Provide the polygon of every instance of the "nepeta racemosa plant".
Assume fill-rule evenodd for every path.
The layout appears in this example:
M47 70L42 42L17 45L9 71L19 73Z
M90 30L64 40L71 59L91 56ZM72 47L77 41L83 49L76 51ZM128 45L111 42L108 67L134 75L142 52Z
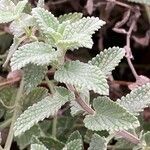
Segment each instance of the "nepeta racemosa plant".
M78 131L74 131L65 142L60 139L57 139L57 115L65 104L70 106L71 113L72 117L83 115L84 126L93 133L89 137L89 146L88 150L106 150L111 139L118 136L124 138L134 144L134 149L141 149L146 150L149 146L148 140L150 136L150 132L139 135L141 136L135 134L135 129L140 126L140 124L137 117L141 111L150 104L150 84L148 83L135 89L129 94L114 102L109 97L109 87L107 80L111 73L125 55L125 48L114 47L106 49L86 63L79 61L80 60L73 61L67 58L66 54L68 50L73 51L81 47L83 47L91 49L93 45L92 36L95 32L105 25L105 22L96 17L83 17L82 13L71 13L56 17L46 9L40 7L42 3L39 2L38 7L32 9L32 11L27 14L24 10L27 1L21 1L15 5L11 0L0 0L0 23L7 23L11 22L9 27L10 31L14 36L14 40L4 64L6 66L10 59L10 64L12 71L14 71L22 69L23 74L19 89L17 93L10 130L4 149L9 150L14 135L17 142L21 150L31 144L31 150L46 150L50 149L61 150L83 150L83 141L82 137ZM46 118L53 118L52 134L48 134L44 132L44 128L49 125L49 122L42 121ZM49 88L50 94L45 88L37 87L43 80L46 82ZM50 80L47 75L49 65L54 74L54 79ZM108 136L103 137L96 131L102 131L104 130L108 131ZM99 95L95 99L90 98L90 90ZM44 122L42 126L40 121ZM61 86L57 85L62 82ZM48 140L50 143L46 144Z

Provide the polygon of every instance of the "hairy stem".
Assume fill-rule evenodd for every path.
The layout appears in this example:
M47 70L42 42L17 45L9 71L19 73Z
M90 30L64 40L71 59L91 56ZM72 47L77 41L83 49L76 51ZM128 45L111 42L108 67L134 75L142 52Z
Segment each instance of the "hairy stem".
M11 124L12 119L11 118L7 120L0 125L0 131L7 127Z
M84 110L89 114L93 115L95 112L86 102L82 99L80 95L73 86L66 84L67 88L71 91L74 92L76 99L76 101L83 109Z
M140 143L140 139L137 139L139 138L130 133L124 130L122 131L117 132L117 136L118 135L131 142L135 144L139 144Z
M19 104L22 94L23 90L24 82L23 84L23 80L22 78L19 89L18 90L15 102L15 106L13 115L11 124L8 135L5 145L4 150L10 150L13 139L13 133L14 135L13 127L14 129L14 124L19 115L21 111L21 108Z

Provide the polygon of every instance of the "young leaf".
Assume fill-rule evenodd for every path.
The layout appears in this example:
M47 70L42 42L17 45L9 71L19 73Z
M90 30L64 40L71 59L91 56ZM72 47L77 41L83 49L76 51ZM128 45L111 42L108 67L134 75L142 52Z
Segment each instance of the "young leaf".
M15 52L11 60L11 66L12 70L17 70L25 66L30 63L37 64L35 65L40 65L42 66L47 65L51 62L57 59L58 53L49 45L42 42L34 42L22 46L16 51Z
M105 138L100 136L99 135L95 133L96 134L93 134L90 144L90 148L89 146L88 150L107 150L107 142Z
M124 49L117 47L114 47L106 49L103 51L99 53L101 54L99 54L90 61L89 60L89 64L95 65L95 66L99 67L102 72L106 75L109 75L114 68L119 64L120 60L124 57L125 53Z
M87 115L84 120L85 126L86 127L91 130L99 131L103 130L112 131L116 131L120 130L133 128L139 126L139 124L138 120L135 116L131 114L125 109L118 104L114 102L107 97L99 97L95 99L94 98L93 106L95 110L96 111L94 115Z
M127 0L130 2L139 3L143 4L150 5L150 0Z
M48 11L42 8L34 8L32 11L32 13L36 20L39 25L40 29L45 33L51 35L57 42L57 38L58 40L61 36L61 33L60 35L57 31L56 33L59 23L59 22L55 16Z
M63 65L60 69L56 71L54 77L57 81L76 86L83 88L85 88L89 90L93 90L96 93L107 95L108 93L108 85L104 75L103 74L99 69L98 67L94 66L84 63L83 63L79 61L71 61L73 62L68 62Z
M53 97L49 96L48 96L42 100L35 104L31 106L26 110L20 116L17 120L14 127L14 131L15 131L14 135L16 136L20 135L24 132L32 127L32 126L45 118L48 118L49 116L53 116L61 107L63 105L68 101L72 100L72 98L74 98L73 94L68 91L67 89L60 87L59 86L56 90L56 92Z
M150 83L148 83L131 91L131 93L127 94L124 98L124 95L122 98L117 100L118 103L125 108L130 112L136 115L140 114L138 112L144 111L143 110L144 108L149 106L150 102Z
M22 0L21 2L20 0L16 6L15 11L14 13L18 15L19 16L20 16L24 9L28 1L26 0Z
M21 15L19 20L15 20L10 24L9 28L11 32L12 32L14 36L19 37L23 35L29 27L33 27L35 25L35 21L33 17L31 15L27 14L23 14Z
M59 22L61 23L66 21L70 21L70 23L73 23L80 20L82 18L83 14L81 13L74 12L76 13L71 13L62 15L58 17Z
M46 73L47 69L45 66L39 66L32 64L28 64L24 69L24 76L25 88L28 93L30 91L37 86L42 80L44 77Z
M68 143L66 145L62 150L82 150L82 140L80 139L76 139L72 141L71 141Z
M48 150L44 145L36 144L32 144L31 146L31 150Z

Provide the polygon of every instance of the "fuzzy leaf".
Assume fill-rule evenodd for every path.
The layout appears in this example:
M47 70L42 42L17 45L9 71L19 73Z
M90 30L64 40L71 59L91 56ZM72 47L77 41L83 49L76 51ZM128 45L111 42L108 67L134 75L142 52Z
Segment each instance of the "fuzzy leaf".
M47 65L51 62L57 59L58 53L49 45L42 42L34 42L22 46L16 51L15 52L11 60L11 64L12 70L17 70L25 66L30 63L37 64L35 65L40 65L42 66Z
M44 77L46 73L47 69L45 66L39 66L32 64L28 64L24 69L24 76L25 88L28 93L30 91L37 86L42 80Z
M64 150L82 150L82 140L80 139L76 139L72 141L71 141L68 143L66 145L63 149Z
M94 98L93 106L95 110L96 111L94 115L87 115L84 120L85 126L86 127L91 130L99 131L104 130L112 131L116 131L120 130L133 128L139 126L139 124L138 120L135 116L131 114L125 109L116 103L112 101L107 97L99 97L95 99Z
M21 134L32 127L35 124L42 120L51 116L55 115L55 114L61 107L63 105L68 101L72 100L73 96L67 89L60 87L59 86L56 90L56 92L53 97L49 96L48 96L42 100L29 107L28 108L28 109L23 112L17 120L14 127L14 131L15 131L14 135L17 136Z
M68 25L65 30L63 35L63 39L59 41L58 41L57 45L59 45L65 49L72 49L70 50L76 49L80 47L83 47L92 48L93 42L91 38L92 34L96 31L102 26L106 23L105 22L101 20L98 19L100 18L90 17L92 18L88 17L87 18L83 18L76 22Z
M99 67L102 72L106 75L109 75L114 68L119 64L120 60L124 57L125 53L124 49L117 47L114 47L106 49L103 51L99 53L101 54L99 54L90 61L89 60L89 64L95 65L95 66Z
M18 14L18 16L21 15L21 14L23 11L28 1L26 0L21 0L23 1L19 1L16 6L15 10L15 14Z
M32 11L32 13L36 20L41 30L45 33L50 35L56 40L60 38L61 37L61 33L60 35L57 31L56 33L59 23L59 22L55 16L48 11L42 8L34 8Z
M93 134L90 144L90 148L89 146L88 150L107 150L107 142L105 138L100 136L99 135L95 133L96 134Z
M143 136L144 136L145 143L146 141L146 146L150 148L150 131L146 132Z
M138 115L138 111L139 112L143 111L144 108L149 106L150 104L150 83L148 83L131 91L131 93L127 94L124 98L124 95L122 98L117 100L118 103L125 108L130 112L136 115Z
M32 144L31 146L31 150L48 150L44 145L36 144Z
M23 135L20 136L15 138L15 141L18 143L16 144L20 146L19 147L21 150L26 148L27 146L31 144L32 138L34 136L39 137L41 134L40 128L37 126L33 126L30 130L26 131Z
M1 0L0 3L0 23L5 23L10 22L18 18L21 14L27 2L28 1L24 0L19 2L18 3L16 7L15 4L10 0Z
M23 97L23 107L24 109L22 110L26 110L28 107L33 105L33 104L38 102L45 98L48 94L48 90L45 88L39 87L35 87L37 88L32 89L32 91L31 91L26 95Z
M60 69L55 72L54 78L58 81L64 83L69 84L83 88L85 88L89 90L93 90L96 93L107 95L108 93L108 85L104 75L103 74L99 69L98 67L94 66L84 63L83 63L79 61L71 61L73 62L68 62L63 65Z
M15 20L10 24L9 28L11 32L12 32L14 36L19 37L23 35L29 27L31 27L35 25L35 21L33 17L31 15L27 14L23 14L21 15L19 20Z
M76 139L78 139L82 140L82 137L79 131L74 131L69 137L67 141L67 143L68 143Z
M130 2L139 3L143 4L150 5L150 0L127 0Z
M78 21L82 18L83 14L81 13L80 13L74 12L76 13L71 13L62 15L58 17L59 22L61 23L69 20L71 24L72 23Z

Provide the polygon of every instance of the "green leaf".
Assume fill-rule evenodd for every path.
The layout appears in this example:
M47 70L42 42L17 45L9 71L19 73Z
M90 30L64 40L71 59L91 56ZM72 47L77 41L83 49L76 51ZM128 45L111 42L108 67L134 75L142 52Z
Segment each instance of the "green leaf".
M73 132L69 137L67 141L67 143L68 143L74 140L78 139L82 140L82 137L79 131L78 132L77 130Z
M95 66L99 67L102 72L106 75L109 75L113 69L117 66L123 57L124 57L125 53L124 49L117 47L114 47L106 49L103 51L99 53L101 54L99 54L90 61L89 60L89 64L95 65Z
M27 108L35 103L36 103L45 98L48 94L48 90L45 88L39 87L35 87L37 88L32 89L32 91L31 91L26 95L24 96L22 102L23 100L23 107L24 109L22 110L26 110Z
M33 27L35 25L35 21L33 17L31 15L27 14L22 14L18 20L14 20L10 25L9 28L11 32L12 32L14 36L19 37L23 35L28 29L29 31L29 27Z
M108 93L108 85L104 75L103 74L99 69L98 67L94 66L84 63L83 63L79 61L73 61L71 62L66 62L60 69L56 71L54 77L57 81L62 82L64 83L73 85L81 88L85 88L89 90L92 90L97 93L107 95Z
M117 100L118 103L125 108L130 112L134 114L134 115L138 115L140 113L137 113L143 111L144 108L149 106L150 102L150 83L148 83L131 91L131 93L127 94L128 95L122 97L122 98Z
M50 136L48 137L41 137L39 138L40 142L42 142L45 146L46 147L51 150L51 149L62 150L62 148L66 145L57 139Z
M126 109L122 107L118 104L114 102L107 97L99 97L95 99L94 98L93 106L95 110L95 114L91 115L87 115L84 120L85 126L86 127L91 130L99 131L103 130L112 131L116 131L126 129L126 130L131 128L138 127L139 125L138 119L133 115L129 113Z
M48 150L44 145L36 144L32 144L31 146L31 150Z
M150 0L127 0L130 2L139 3L143 4L150 5Z
M20 146L19 147L21 150L26 148L27 146L31 144L32 138L34 136L36 136L37 137L41 135L41 132L39 127L37 126L33 126L30 130L26 131L23 135L20 136L15 138L15 141L18 143L16 144Z
M60 38L61 37L61 33L60 35L57 31L56 33L59 23L59 22L55 16L48 11L42 8L34 8L32 11L32 13L36 20L41 30L45 33L50 35L56 40Z
M150 131L146 132L143 136L144 136L145 143L146 141L146 146L148 147L149 146L150 148Z
M47 70L47 67L43 66L39 66L32 64L28 64L24 69L24 78L25 88L27 92L31 91L32 89L36 87L40 82L41 84L41 82L45 75Z
M81 139L77 139L72 141L71 141L68 143L66 145L63 149L64 150L82 150L82 140Z
M56 88L56 91L53 97L49 96L48 96L42 100L29 107L28 108L28 109L23 112L17 120L14 127L14 131L15 131L14 135L16 136L20 135L24 132L29 129L35 124L42 120L51 116L55 115L55 114L61 107L63 105L68 101L72 100L73 96L74 97L72 93L71 93L66 89L61 87L57 87L59 88Z
M57 45L64 48L65 49L72 49L70 50L76 49L80 47L83 47L92 48L93 42L91 37L93 33L99 29L99 28L105 24L105 22L101 20L98 19L100 18L90 17L86 17L88 18L83 18L76 22L68 25L64 31L63 35L63 39L59 41L58 41Z
M100 136L99 135L95 133L96 134L93 134L90 144L90 148L89 146L88 150L107 150L107 142L105 138Z
M59 22L61 23L66 21L70 21L70 23L73 23L80 20L82 18L83 14L81 13L74 12L76 13L71 13L62 15L58 17Z
M17 70L25 66L30 63L43 66L47 65L51 62L57 59L58 53L49 45L42 42L34 42L22 46L14 53L12 58L11 59L11 66L12 70Z
M15 4L10 0L1 0L0 3L0 23L5 23L10 22L18 18L21 14L27 2L26 0L22 1L20 1L17 5L16 7Z
M17 15L20 16L24 9L28 1L26 0L21 0L23 1L19 1L16 6L15 10L15 14L19 14Z

